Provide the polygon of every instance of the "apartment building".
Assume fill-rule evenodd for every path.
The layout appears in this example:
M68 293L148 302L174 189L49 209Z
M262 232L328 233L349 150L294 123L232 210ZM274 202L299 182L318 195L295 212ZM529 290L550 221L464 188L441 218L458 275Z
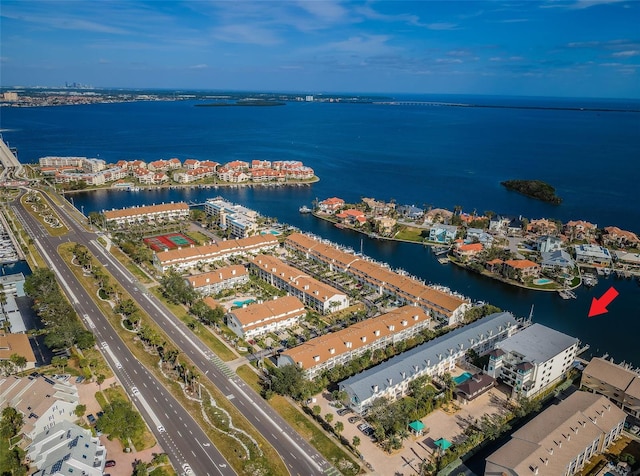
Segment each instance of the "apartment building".
M511 435L512 439L486 458L484 476L519 475L531 475L568 476L578 473L594 455L601 454L621 435L626 414L608 401L605 397L577 391L559 403L551 406L539 414L535 418Z
M228 240L206 245L185 248L154 253L153 260L154 267L162 274L170 268L173 268L180 272L193 268L201 264L207 264L234 256L245 255L251 253L258 253L277 248L279 245L277 238L269 234L267 235L257 235L241 239Z
M281 353L278 358L278 366L295 365L303 369L306 377L311 379L321 374L324 370L344 365L366 352L384 348L389 345L409 339L430 326L431 321L423 310L414 306L404 306L388 313L356 323L344 329L312 339L298 346Z
M249 280L249 274L246 268L242 265L233 265L218 269L214 271L188 276L185 280L190 287L202 295L207 295L216 294L225 289L231 289L239 285L246 284Z
M40 375L19 378L11 376L0 379L0 409L10 406L22 413L24 420L24 425L22 431L29 439L34 439L37 434L48 429L63 421L72 422L77 419L74 413L75 409L79 402L79 394L75 385Z
M299 270L284 263L279 259L273 256L260 254L251 260L251 270L260 278L276 288L283 290L299 299L307 306L322 314L339 311L349 307L349 300L348 296L334 288L311 277Z
M364 286L382 295L389 295L398 301L399 305L414 305L422 308L430 317L435 318L449 325L461 322L465 312L470 306L470 301L453 293L428 286L414 277L398 273L381 264L366 260L365 258L339 249L334 246L300 233L294 233L285 240L285 248L291 252L300 253L307 259L314 259L328 265L332 271L344 272L352 277Z
M285 296L261 303L253 304L229 311L226 316L226 320L228 327L242 339L250 339L260 335L297 325L300 318L306 315L307 311L301 301L293 296Z
M91 431L69 422L59 422L50 428L39 433L27 448L27 458L34 471L32 476L61 475L68 475L75 474L87 476L101 476L105 467L107 449L102 446L98 437L92 437Z
M633 369L628 365L616 364L611 361L596 357L592 359L584 370L582 375L581 386L590 392L605 396L617 406L629 414L640 419L640 369Z
M497 343L511 336L517 332L521 322L509 313L503 312L493 314L420 345L404 353L397 355L382 363L340 382L339 388L347 392L350 407L358 413L365 413L375 399L385 397L394 400L406 395L409 383L416 378L423 376L441 376L445 373L453 371L457 362L465 358L466 352L473 348L478 354L483 354L493 349Z
M188 205L184 202L172 203L165 203L157 205L139 206L115 210L103 210L103 214L107 223L121 227L141 223L154 223L162 220L171 221L182 221L188 219L190 215L190 210Z
M204 207L205 213L213 218L213 222L222 229L230 231L231 236L238 238L244 238L257 231L257 225L256 221L259 215L256 211L247 208L241 205L236 205L219 197L206 200Z
M495 349L489 353L490 358L487 370L487 374L494 378L499 378L512 387L512 398L520 396L533 397L563 378L571 367L575 359L579 342L577 338L572 337L540 324L533 324L516 334L496 344Z

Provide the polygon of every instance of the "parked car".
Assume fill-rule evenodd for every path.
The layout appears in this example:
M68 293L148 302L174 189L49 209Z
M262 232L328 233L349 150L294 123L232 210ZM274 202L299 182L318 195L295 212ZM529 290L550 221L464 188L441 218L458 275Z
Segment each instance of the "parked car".
M115 467L116 465L116 464L115 460L107 460L105 463L105 467Z
M358 416L351 416L353 417L349 417L348 420L349 423L354 423L360 420L360 417Z
M342 408L337 411L337 413L339 416L343 416L347 414L352 412L352 410L348 408Z
M92 414L88 414L87 417L87 419L91 425L95 424L96 423L96 419L94 415Z

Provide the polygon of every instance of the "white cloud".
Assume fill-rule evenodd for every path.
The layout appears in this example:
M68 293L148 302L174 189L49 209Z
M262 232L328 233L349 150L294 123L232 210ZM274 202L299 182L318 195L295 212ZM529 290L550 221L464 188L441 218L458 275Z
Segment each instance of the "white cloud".
M613 57L631 57L640 55L640 50L625 50L627 51L623 51L617 52L612 54Z
M624 1L625 0L577 0L576 3L570 5L570 8L576 9L580 9L589 8L594 6L601 5L617 3Z
M203 63L202 64L198 64L190 66L189 69L196 70L207 69L208 67L208 65Z
M437 30L435 31L446 30L453 30L458 29L458 25L454 23L441 22L437 22L435 23L431 23L426 25L427 28L431 30Z
M231 24L215 29L213 36L218 39L230 43L237 43L263 45L274 45L282 42L274 32L263 27L253 24Z

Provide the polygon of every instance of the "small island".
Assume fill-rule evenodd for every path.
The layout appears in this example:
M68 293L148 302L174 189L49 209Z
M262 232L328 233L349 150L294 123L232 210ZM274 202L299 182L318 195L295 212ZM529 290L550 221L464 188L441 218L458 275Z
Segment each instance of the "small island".
M500 183L509 190L516 191L526 196L544 201L549 203L558 204L562 203L562 199L555 194L555 188L549 184L539 180L507 180Z

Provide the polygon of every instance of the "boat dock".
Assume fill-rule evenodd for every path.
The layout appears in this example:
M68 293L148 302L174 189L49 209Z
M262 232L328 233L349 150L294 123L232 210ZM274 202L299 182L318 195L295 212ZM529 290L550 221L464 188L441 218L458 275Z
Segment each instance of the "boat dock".
M576 294L572 291L568 289L566 289L558 291L560 296L564 299L575 299L577 298Z

